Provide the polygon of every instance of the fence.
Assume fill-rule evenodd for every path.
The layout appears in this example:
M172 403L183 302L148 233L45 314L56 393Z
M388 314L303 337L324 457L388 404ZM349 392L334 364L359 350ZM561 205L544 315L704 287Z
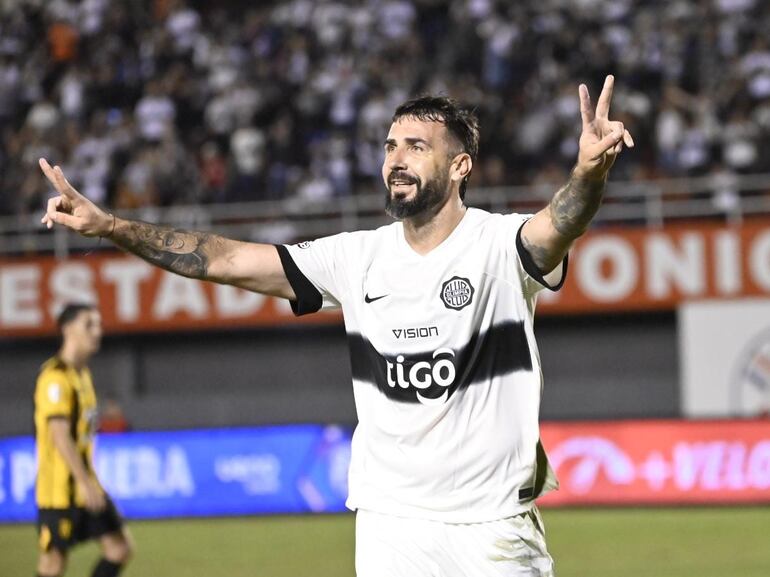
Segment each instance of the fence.
M333 199L323 202L308 202L297 198L275 201L244 203L155 207L131 211L120 211L123 217L167 224L176 227L215 231L228 237L256 241L281 243L324 236L343 231L374 228L390 222L383 210L383 194L368 194ZM641 224L651 227L660 227L669 222L685 219L717 218L730 224L740 224L746 216L770 214L770 174L742 175L723 175L638 182L613 182L609 184L604 203L595 220L595 225L620 224ZM97 249L99 241L81 237L60 228L48 232L39 222L41 214L0 218L0 256L5 256L45 252L64 258L71 252ZM553 185L517 186L469 190L467 199L471 205L495 212L534 212L545 206L557 188L554 184Z

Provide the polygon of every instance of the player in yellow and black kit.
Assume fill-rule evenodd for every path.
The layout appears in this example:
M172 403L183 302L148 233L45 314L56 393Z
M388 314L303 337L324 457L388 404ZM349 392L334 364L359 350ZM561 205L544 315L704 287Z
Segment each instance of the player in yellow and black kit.
M36 486L36 501L38 508L38 528L40 552L37 570L39 577L57 577L63 574L69 548L83 541L97 538L102 550L102 557L93 570L92 577L113 577L119 574L133 551L132 541L112 501L100 485L93 468L92 454L97 415L97 403L88 362L100 347L102 333L100 313L92 305L70 304L59 315L58 323L62 336L62 345L57 355L44 364L37 381L34 400L38 471Z

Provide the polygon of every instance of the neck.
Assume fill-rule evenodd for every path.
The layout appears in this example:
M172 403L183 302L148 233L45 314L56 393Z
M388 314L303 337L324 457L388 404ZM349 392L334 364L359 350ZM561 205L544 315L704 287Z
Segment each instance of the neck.
M64 343L60 349L58 354L59 358L67 364L79 370L85 366L88 359L87 355L80 352L74 347L65 343Z
M445 203L429 213L405 219L403 223L405 239L412 249L420 255L425 255L443 242L459 224L465 214L467 209L457 195L451 195Z

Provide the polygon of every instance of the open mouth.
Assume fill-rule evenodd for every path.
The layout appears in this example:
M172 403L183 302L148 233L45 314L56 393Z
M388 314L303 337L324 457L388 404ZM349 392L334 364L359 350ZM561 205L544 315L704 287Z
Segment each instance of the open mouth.
M405 198L409 196L414 193L415 189L412 183L402 183L392 183L389 189L391 195L396 198Z
M415 184L418 182L418 179L412 176L407 173L398 171L393 171L389 176L388 181L388 185L392 188L405 188Z
M393 178L389 180L390 189L393 191L404 191L416 184L416 181L412 179L400 178Z

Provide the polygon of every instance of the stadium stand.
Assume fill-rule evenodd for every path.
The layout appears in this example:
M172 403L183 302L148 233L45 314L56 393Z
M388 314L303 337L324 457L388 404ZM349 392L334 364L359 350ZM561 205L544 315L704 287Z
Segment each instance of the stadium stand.
M623 181L710 175L729 183L734 175L770 172L770 156L762 153L770 144L770 4L756 0L672 1L610 0L511 2L488 0L402 0L273 2L156 0L110 3L106 0L5 0L0 6L0 215L25 215L39 210L48 191L34 162L43 155L62 165L74 184L95 200L123 209L175 205L292 199L311 203L379 190L381 142L395 105L408 95L426 91L448 93L477 108L482 118L481 164L474 171L473 187L550 184L562 181L576 153L577 83L584 80L595 87L610 70L619 76L614 112L633 132L639 153L624 156L612 176ZM728 208L734 200L728 183L714 200Z

